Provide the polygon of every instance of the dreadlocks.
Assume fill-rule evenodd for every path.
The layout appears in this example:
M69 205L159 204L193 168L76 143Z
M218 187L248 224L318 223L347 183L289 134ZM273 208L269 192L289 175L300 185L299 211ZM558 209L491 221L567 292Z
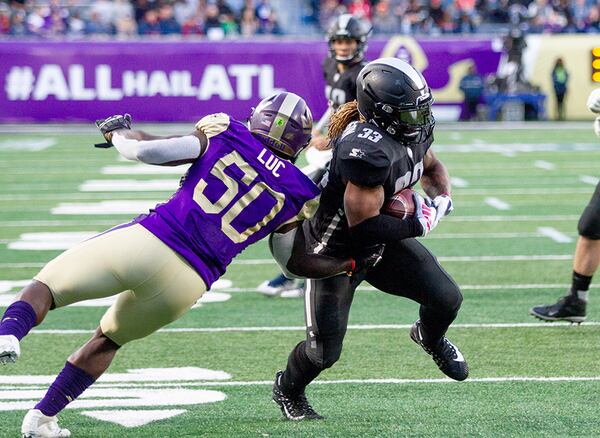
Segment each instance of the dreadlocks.
M348 125L350 122L359 120L364 122L364 118L359 114L357 101L353 100L340 106L338 110L332 115L328 130L328 137L330 141L340 136Z

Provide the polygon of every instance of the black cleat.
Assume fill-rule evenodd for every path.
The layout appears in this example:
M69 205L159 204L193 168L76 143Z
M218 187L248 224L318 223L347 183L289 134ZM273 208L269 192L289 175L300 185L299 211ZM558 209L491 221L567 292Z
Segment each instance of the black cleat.
M586 320L586 301L580 299L572 295L568 295L561 298L554 304L550 305L544 305L536 306L530 309L530 314L539 319L547 321L560 321L562 320L574 323L580 323Z
M280 388L280 381L283 371L278 371L275 377L275 381L273 386L272 397L273 401L279 406L283 414L286 419L298 421L301 420L314 420L323 419L323 417L314 411L314 410L308 402L305 393L292 398L285 395Z
M446 338L442 337L436 345L429 345L424 343L423 330L422 323L418 319L409 332L412 340L418 344L431 356L438 367L444 374L453 379L459 381L465 380L468 376L468 366L462 354L457 347Z

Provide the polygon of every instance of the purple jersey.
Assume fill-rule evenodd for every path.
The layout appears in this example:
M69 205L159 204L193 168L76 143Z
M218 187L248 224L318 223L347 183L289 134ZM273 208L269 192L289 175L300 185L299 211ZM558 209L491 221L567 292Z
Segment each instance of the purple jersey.
M203 155L193 163L184 178L180 188L168 201L159 205L147 216L140 220L141 224L189 262L204 279L208 287L223 274L233 258L248 246L265 237L284 223L303 219L312 214L316 208L319 192L314 183L290 162L279 158L253 136L246 126L224 114L215 114L204 118L196 125L209 137L209 145Z

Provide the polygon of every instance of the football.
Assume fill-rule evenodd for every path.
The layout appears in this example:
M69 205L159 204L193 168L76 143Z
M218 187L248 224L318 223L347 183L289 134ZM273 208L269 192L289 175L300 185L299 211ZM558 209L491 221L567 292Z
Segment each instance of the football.
M382 213L402 219L412 216L415 212L415 205L413 196L415 192L410 187L399 191L386 200L382 209Z

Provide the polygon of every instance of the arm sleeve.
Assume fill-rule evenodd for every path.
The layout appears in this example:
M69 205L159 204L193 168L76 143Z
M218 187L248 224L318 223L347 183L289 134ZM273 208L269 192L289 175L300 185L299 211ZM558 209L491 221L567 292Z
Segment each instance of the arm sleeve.
M183 162L188 162L199 157L202 150L200 139L193 135L161 139L147 140L138 140L127 138L119 133L115 133L112 138L112 142L121 155L128 159L143 162L149 164L165 164Z
M391 216L383 214L378 215L370 218L349 229L350 234L352 238L353 245L360 248L376 244L394 243L407 238L421 236L423 231L422 225L416 218L412 217L401 219Z
M302 227L297 227L285 233L272 233L269 238L269 247L274 258L278 264L285 276L289 278L306 278L319 279L333 276L350 271L352 267L351 259L347 258L336 258L319 254L315 254L308 251L306 246L304 234Z

